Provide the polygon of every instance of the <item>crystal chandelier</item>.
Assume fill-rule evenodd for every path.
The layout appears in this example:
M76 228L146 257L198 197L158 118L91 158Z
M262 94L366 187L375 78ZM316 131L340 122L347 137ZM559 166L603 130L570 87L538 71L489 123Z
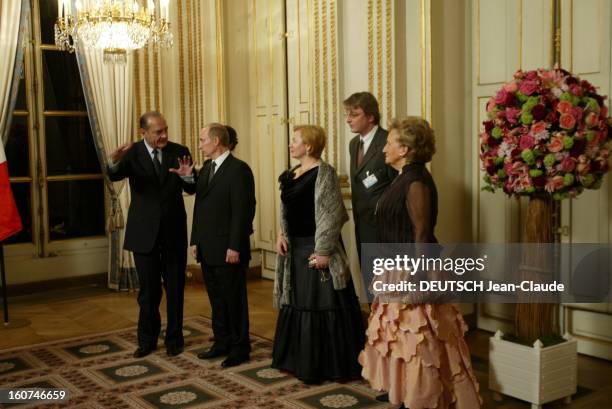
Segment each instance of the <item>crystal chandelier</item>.
M155 4L153 0L58 0L58 17L55 27L55 43L62 50L73 52L80 41L82 47L100 49L104 51L104 62L124 64L127 58L127 53L135 49L140 49L147 45L152 45L158 47L172 47L173 39L170 29L169 20L168 0L159 0L159 11L156 15Z

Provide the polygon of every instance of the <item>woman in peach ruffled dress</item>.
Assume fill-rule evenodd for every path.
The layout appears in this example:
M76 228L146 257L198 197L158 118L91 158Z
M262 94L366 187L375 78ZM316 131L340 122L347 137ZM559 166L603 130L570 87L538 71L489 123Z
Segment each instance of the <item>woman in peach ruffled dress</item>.
M404 303L384 303L375 301L370 315L365 348L360 354L359 361L363 367L362 374L374 389L388 392L388 402L412 409L437 408L473 409L481 406L478 384L472 369L469 350L464 338L467 327L458 309L452 304ZM416 116L392 122L384 150L386 162L400 172L385 194L379 199L376 214L380 243L437 243L434 233L438 208L436 187L431 175L425 166L435 152L434 132L426 121Z

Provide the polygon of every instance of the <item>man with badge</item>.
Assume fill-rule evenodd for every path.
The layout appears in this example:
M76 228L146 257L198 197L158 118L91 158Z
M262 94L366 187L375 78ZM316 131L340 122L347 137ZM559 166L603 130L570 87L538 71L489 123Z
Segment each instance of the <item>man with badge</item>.
M352 196L352 202L356 241L358 253L361 261L361 243L377 243L375 216L376 202L398 173L391 167L385 164L383 148L386 143L387 131L379 126L380 116L378 103L375 97L369 92L359 92L353 94L343 102L346 113L346 121L352 132L357 134L350 142L349 146L350 158L350 180Z

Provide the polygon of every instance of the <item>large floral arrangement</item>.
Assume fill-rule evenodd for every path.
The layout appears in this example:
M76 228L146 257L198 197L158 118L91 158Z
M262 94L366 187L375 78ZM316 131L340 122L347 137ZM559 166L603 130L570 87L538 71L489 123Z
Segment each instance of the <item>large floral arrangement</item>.
M557 200L578 195L584 188L595 189L600 187L603 176L609 169L608 159L611 122L602 96L597 93L593 85L564 70L556 68L551 70L516 71L513 80L503 86L487 104L487 120L483 122L484 130L480 135L480 156L485 174L485 190L494 191L499 187L509 195L530 195L536 193L548 193Z

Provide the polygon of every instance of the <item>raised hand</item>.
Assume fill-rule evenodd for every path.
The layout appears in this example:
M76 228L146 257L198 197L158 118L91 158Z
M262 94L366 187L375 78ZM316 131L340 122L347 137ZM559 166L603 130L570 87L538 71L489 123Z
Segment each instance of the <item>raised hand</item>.
M111 154L111 158L114 163L116 163L120 161L132 147L134 143L132 142L128 142L120 146Z
M179 166L178 168L170 168L168 172L174 173L180 176L187 176L193 174L194 164L192 161L190 156L183 156L182 158L178 158Z

